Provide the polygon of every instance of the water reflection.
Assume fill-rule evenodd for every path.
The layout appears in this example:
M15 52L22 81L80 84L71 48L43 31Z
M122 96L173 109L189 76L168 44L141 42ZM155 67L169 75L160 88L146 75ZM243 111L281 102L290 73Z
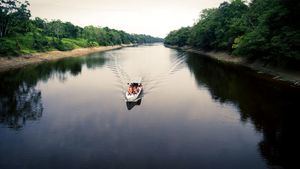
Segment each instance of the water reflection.
M9 128L16 129L16 130L22 128L26 123L26 121L32 121L40 119L42 116L43 109L42 98L42 94L40 90L35 87L40 80L45 82L49 79L55 76L62 82L67 81L67 74L71 74L72 76L76 76L81 73L83 65L90 69L103 66L106 60L103 53L95 53L97 54L92 54L87 57L69 58L63 60L57 61L31 66L25 68L3 73L0 74L0 124Z
M297 108L296 99L299 94L298 90L285 87L276 83L268 82L249 71L239 67L223 65L197 55L182 53L159 45L149 47L128 48L82 58L73 58L29 67L0 75L1 114L0 141L0 168L135 168L269 168L291 168L292 161L289 153L298 146L293 141L297 134L295 130ZM138 104L126 104L120 92L124 93L122 85L127 83L129 78L136 76L145 77L143 84L147 95ZM7 127L17 129L24 128L21 132L10 132ZM32 121L40 119L43 114L42 122L32 124ZM115 63L114 56L118 56L119 62ZM31 125L25 126L29 120Z
M142 98L139 98L139 100L135 102L127 102L126 100L126 105L128 110L130 110L134 107L136 106L140 106L142 101Z
M0 102L0 124L2 124L10 128L17 129L18 129L22 128L25 124L27 120L37 120L42 116L43 106L41 100L41 92L31 87L27 84L23 82L23 83L19 84L12 94L10 95L2 95L2 91L1 93ZM3 88L0 89L1 90L3 91Z
M290 153L293 152L293 148L298 144L292 144L293 137L296 132L291 122L295 119L298 108L297 102L299 94L300 94L299 89L290 88L285 85L271 83L270 81L266 82L262 77L257 75L251 71L237 66L231 66L215 62L208 58L194 54L190 54L186 62L190 70L193 74L200 88L207 88L210 92L214 100L221 103L232 103L238 106L240 110L241 122L251 121L254 125L256 130L263 134L263 139L258 144L261 155L265 158L270 166L281 166L287 168L291 167L292 161Z

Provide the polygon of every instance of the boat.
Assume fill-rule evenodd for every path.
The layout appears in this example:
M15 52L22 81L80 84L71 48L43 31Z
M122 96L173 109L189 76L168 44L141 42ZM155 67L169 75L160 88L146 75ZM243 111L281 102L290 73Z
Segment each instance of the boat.
M143 92L143 86L141 82L141 79L133 81L129 83L128 84L128 89L125 94L126 101L129 102L136 102L140 100L142 98L140 97L142 92Z

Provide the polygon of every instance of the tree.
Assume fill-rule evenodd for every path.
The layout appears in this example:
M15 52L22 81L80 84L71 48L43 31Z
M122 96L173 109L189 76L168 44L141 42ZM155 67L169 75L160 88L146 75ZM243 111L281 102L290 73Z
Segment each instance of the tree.
M300 60L299 41L300 37L299 24L295 19L296 11L297 11L294 6L300 6L298 1L293 4L294 5L289 4L292 0L285 1L277 0L254 0L250 5L250 9L247 15L247 23L250 29L243 35L240 38L237 44L236 49L234 52L239 55L244 55L249 56L256 58L260 58L268 62L272 62L276 64L284 65L287 60L293 59Z
M182 36L182 32L178 30L170 32L166 39L165 43L175 45L182 46L184 43L205 50L220 50L239 56L247 57L252 60L258 59L267 63L283 66L293 66L299 69L300 55L300 25L298 21L300 4L300 1L294 0L253 0L247 5L244 0L232 0L229 2L222 2L218 8L207 9L203 10L198 21L190 30L188 34L188 39L186 36Z
M38 28L42 30L46 28L47 22L47 21L42 19L38 17L35 17L34 21L33 19L32 21L33 25Z
M93 26L87 26L83 28L82 34L82 38L86 39L90 41L95 41L96 43L97 39L97 38L100 32L98 28Z
M47 34L54 38L55 37L59 39L61 39L65 33L63 22L59 20L54 20L47 24L46 29L46 34Z
M69 22L65 22L67 23L64 23L64 33L65 31L64 37L69 38L75 38L79 37L80 33L82 28L81 28L78 26L76 26Z
M165 39L165 43L171 45L177 45L181 47L182 46L188 45L188 38L190 37L190 33L191 29L190 27L184 27L177 30L173 31L169 33L169 34Z
M28 31L29 17L30 19L31 14L28 8L29 4L28 0L23 3L17 0L0 0L0 38L15 33L23 33L27 31Z

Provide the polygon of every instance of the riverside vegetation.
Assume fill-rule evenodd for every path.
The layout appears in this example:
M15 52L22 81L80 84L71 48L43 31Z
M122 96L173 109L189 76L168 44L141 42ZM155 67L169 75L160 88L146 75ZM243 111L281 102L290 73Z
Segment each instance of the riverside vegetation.
M300 35L298 17L299 16L300 2L296 0L252 0L251 2L242 0L232 0L229 2L222 2L218 8L205 9L201 12L200 19L191 27L183 27L178 30L171 31L165 39L165 44L177 46L181 47L185 46L189 46L206 51L222 51L234 56L239 56L245 58L249 61L262 61L265 65L278 66L284 68L295 69L299 70L300 56Z
M91 26L81 27L68 22L64 22L57 20L48 21L37 17L31 20L31 13L28 8L30 4L28 1L22 2L15 0L0 0L0 56L16 56L38 52L42 52L54 50L58 50L62 51L71 50L76 48L80 48L126 44L135 43L147 43L162 42L163 39L141 34L130 34L120 30L111 29L107 27L99 27Z

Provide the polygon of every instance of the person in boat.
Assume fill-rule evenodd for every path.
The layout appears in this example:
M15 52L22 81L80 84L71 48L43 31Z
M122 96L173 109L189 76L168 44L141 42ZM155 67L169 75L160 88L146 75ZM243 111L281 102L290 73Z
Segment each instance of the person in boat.
M130 95L133 94L137 94L139 92L140 88L142 85L138 83L132 83L129 85L128 92Z
M133 94L133 86L131 84L128 89L128 92L130 95Z
M137 94L139 89L138 88L135 84L133 91L134 91L134 94Z

